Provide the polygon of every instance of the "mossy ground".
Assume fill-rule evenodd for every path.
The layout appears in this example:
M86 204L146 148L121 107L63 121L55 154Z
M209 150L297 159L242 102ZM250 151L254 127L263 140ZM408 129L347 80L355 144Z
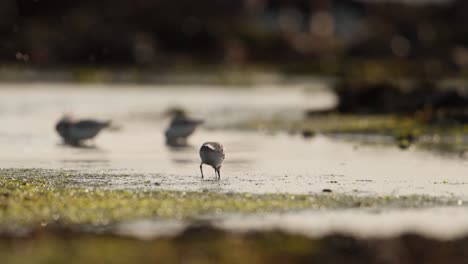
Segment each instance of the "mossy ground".
M314 131L326 133L373 133L395 135L404 131L416 133L417 135L431 133L442 133L452 135L461 134L468 134L468 125L444 125L430 124L417 119L417 118L394 115L346 115L335 113L330 113L311 116L312 117L292 121L288 119L280 118L274 118L267 120L251 120L239 125L240 127L252 129L284 130L295 131L299 131L305 129L310 129Z
M445 152L459 153L468 150L468 142L465 141L468 134L468 125L440 124L431 124L413 117L392 115L345 115L334 113L313 116L300 120L293 121L282 118L274 118L267 120L251 120L239 125L240 128L259 130L271 132L282 131L287 131L291 133L306 133L310 135L317 133L332 135L379 135L388 136L394 139L392 143L403 148L405 146L413 143L419 147L427 149L438 150Z
M305 209L314 210L348 208L416 208L443 205L456 205L456 198L438 198L427 196L373 196L365 197L330 193L305 195L283 194L264 194L197 192L107 189L100 184L80 183L79 178L89 178L119 177L119 175L89 175L74 171L31 169L0 169L0 230L8 232L0 232L0 255L1 263L187 263L324 263L379 263L379 254L394 255L403 254L399 251L393 252L395 242L406 246L409 242L405 240L372 241L360 240L350 237L334 236L317 239L311 239L304 236L271 231L243 234L216 230L208 226L192 227L175 237L162 237L147 241L113 235L101 232L119 222L141 218L164 219L195 219L200 216L228 213L256 213ZM463 251L451 253L447 257L438 253L451 252L466 246L466 239L452 243L445 243L423 240L425 249L431 248L431 263L442 263L448 259L458 261ZM428 254L422 254L410 248L411 252L398 258L423 260ZM21 231L23 227L32 230L25 235ZM420 245L422 241L412 239L411 244ZM390 248L389 252L380 252L384 248Z
M84 176L77 172L55 171L36 169L2 169L0 173L0 227L7 228L16 227L57 226L92 225L103 226L127 220L143 218L168 219L190 219L202 216L226 213L255 213L304 209L322 209L372 207L419 207L439 205L456 204L457 200L449 198L445 199L426 196L357 196L331 193L306 195L282 194L260 194L201 192L126 190L114 190L90 186L78 186L73 179Z

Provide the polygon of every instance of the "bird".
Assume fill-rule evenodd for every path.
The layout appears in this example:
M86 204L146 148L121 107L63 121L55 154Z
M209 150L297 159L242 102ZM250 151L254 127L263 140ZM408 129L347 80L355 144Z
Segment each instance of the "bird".
M68 116L64 116L56 124L55 128L58 133L62 138L66 144L77 146L81 144L83 140L92 139L103 129L110 126L111 121L100 121L89 119L78 120L74 120Z
M168 128L165 130L166 142L167 144L173 146L183 146L187 144L187 139L196 129L200 125L205 121L202 120L189 118L183 110L177 109L170 112L173 116Z
M199 152L201 160L200 168L202 180L204 178L202 166L203 166L203 164L209 165L213 167L215 171L215 176L217 173L217 179L219 180L221 176L220 175L220 170L223 162L225 158L224 148L222 144L215 142L205 142L201 147Z

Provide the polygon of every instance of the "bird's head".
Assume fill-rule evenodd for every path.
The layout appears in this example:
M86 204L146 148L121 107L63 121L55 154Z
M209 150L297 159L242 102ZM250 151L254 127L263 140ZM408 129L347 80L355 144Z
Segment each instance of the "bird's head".
M55 127L56 131L58 132L60 136L65 137L68 135L68 131L71 123L71 119L64 117L57 122L57 123Z

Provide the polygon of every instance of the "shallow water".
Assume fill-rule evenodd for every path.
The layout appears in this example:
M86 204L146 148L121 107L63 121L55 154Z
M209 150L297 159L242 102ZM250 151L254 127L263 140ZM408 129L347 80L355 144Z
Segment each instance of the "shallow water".
M308 140L287 134L267 135L259 131L239 131L227 128L236 122L255 118L279 116L293 118L301 118L303 109L331 107L335 98L320 85L311 86L237 88L164 86L158 87L49 85L45 84L29 85L13 85L3 84L0 88L0 115L4 123L0 128L0 167L67 169L104 173L125 174L129 176L109 177L104 181L108 188L133 188L265 193L269 192L316 193L328 188L334 192L369 195L378 194L426 194L440 196L455 196L464 198L468 197L468 160L457 157L443 157L433 153L410 149L404 152L395 147L381 146L365 146L337 140L320 135ZM80 117L93 117L113 120L118 129L102 132L88 148L73 148L62 145L54 130L55 121L65 112L71 112ZM181 106L189 110L193 116L205 118L207 123L190 138L190 146L186 148L169 148L164 143L163 132L168 121L163 112L172 106ZM213 169L204 166L206 180L200 180L198 148L204 141L220 141L226 146L226 160L221 172L221 180L216 182ZM83 180L83 184L89 184L90 179Z

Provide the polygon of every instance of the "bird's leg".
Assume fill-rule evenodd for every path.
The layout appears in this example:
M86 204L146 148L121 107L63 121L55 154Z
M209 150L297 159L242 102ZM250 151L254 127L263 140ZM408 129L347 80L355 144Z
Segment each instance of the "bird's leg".
M204 178L203 171L202 167L203 163L200 164L201 178L203 179Z
M218 173L218 180L220 180L220 176L221 178L220 173L220 168L217 169Z

